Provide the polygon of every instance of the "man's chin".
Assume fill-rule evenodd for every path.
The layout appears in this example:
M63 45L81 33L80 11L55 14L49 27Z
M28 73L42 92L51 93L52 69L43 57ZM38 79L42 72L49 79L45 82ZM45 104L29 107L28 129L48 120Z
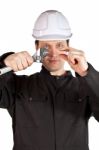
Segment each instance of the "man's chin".
M59 68L48 68L46 69L50 71L48 72L55 72L59 70Z

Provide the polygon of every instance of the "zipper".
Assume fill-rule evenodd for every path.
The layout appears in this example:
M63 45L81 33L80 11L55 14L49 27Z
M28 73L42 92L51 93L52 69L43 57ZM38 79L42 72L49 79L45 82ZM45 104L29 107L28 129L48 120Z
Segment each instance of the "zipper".
M54 145L55 149L56 150L56 133L55 120L55 99L56 93L52 101L52 106L53 116L53 120L54 132L54 139L55 147Z

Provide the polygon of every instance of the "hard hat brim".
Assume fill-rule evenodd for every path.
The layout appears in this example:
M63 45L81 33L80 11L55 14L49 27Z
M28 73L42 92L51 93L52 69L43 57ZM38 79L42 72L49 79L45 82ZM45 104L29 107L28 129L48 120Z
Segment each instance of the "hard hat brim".
M71 38L72 34L68 35L69 36L65 35L67 36L63 35L48 35L37 37L33 35L32 36L37 40L45 41L48 40L67 40Z

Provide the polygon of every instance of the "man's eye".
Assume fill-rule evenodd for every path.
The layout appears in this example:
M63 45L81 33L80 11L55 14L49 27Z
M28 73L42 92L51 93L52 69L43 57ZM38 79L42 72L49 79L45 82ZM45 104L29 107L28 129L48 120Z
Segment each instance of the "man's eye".
M62 48L63 50L65 46L63 44L59 43L57 46L57 48L61 50Z

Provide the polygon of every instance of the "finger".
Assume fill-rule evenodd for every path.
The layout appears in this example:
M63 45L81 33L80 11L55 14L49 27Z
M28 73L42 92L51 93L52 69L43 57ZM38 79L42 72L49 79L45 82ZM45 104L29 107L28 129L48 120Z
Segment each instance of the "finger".
M17 66L19 70L22 70L28 67L28 64L26 60L25 56L23 52L21 52L16 55L18 55L16 59Z
M22 57L21 59L21 63L23 67L23 69L26 69L29 65L25 57Z
M72 48L70 49L62 50L58 53L61 55L63 54L66 55L75 55L84 56L84 52L83 51Z
M76 54L80 54L84 55L84 51L80 50L70 47L68 47L69 51L69 53Z
M28 52L24 51L23 54L24 54L25 62L29 67L33 62L33 58L32 57Z
M12 62L9 67L11 66L12 70L15 72L19 71L18 70L17 64L14 62Z
M68 55L77 55L85 57L85 56L84 52L80 51L70 51L69 50Z
M77 50L77 49L70 47L68 47L69 52L70 51L74 51Z
M22 63L22 58L21 60L20 56L16 62L17 67L19 71L22 70L24 70L24 67Z
M62 50L58 52L60 53L58 54L62 55L63 54L64 55L68 55L69 51L67 50Z
M85 56L83 51L77 50L71 50L71 52L70 50L68 54L68 58L73 64L77 64L79 60L80 62L80 59L83 59L81 58L85 59Z
M28 66L32 65L34 61L33 60L32 56L28 56L27 55L26 60L28 64Z
M79 62L85 59L83 56L77 55L68 55L68 61L72 63L74 65L78 64Z

